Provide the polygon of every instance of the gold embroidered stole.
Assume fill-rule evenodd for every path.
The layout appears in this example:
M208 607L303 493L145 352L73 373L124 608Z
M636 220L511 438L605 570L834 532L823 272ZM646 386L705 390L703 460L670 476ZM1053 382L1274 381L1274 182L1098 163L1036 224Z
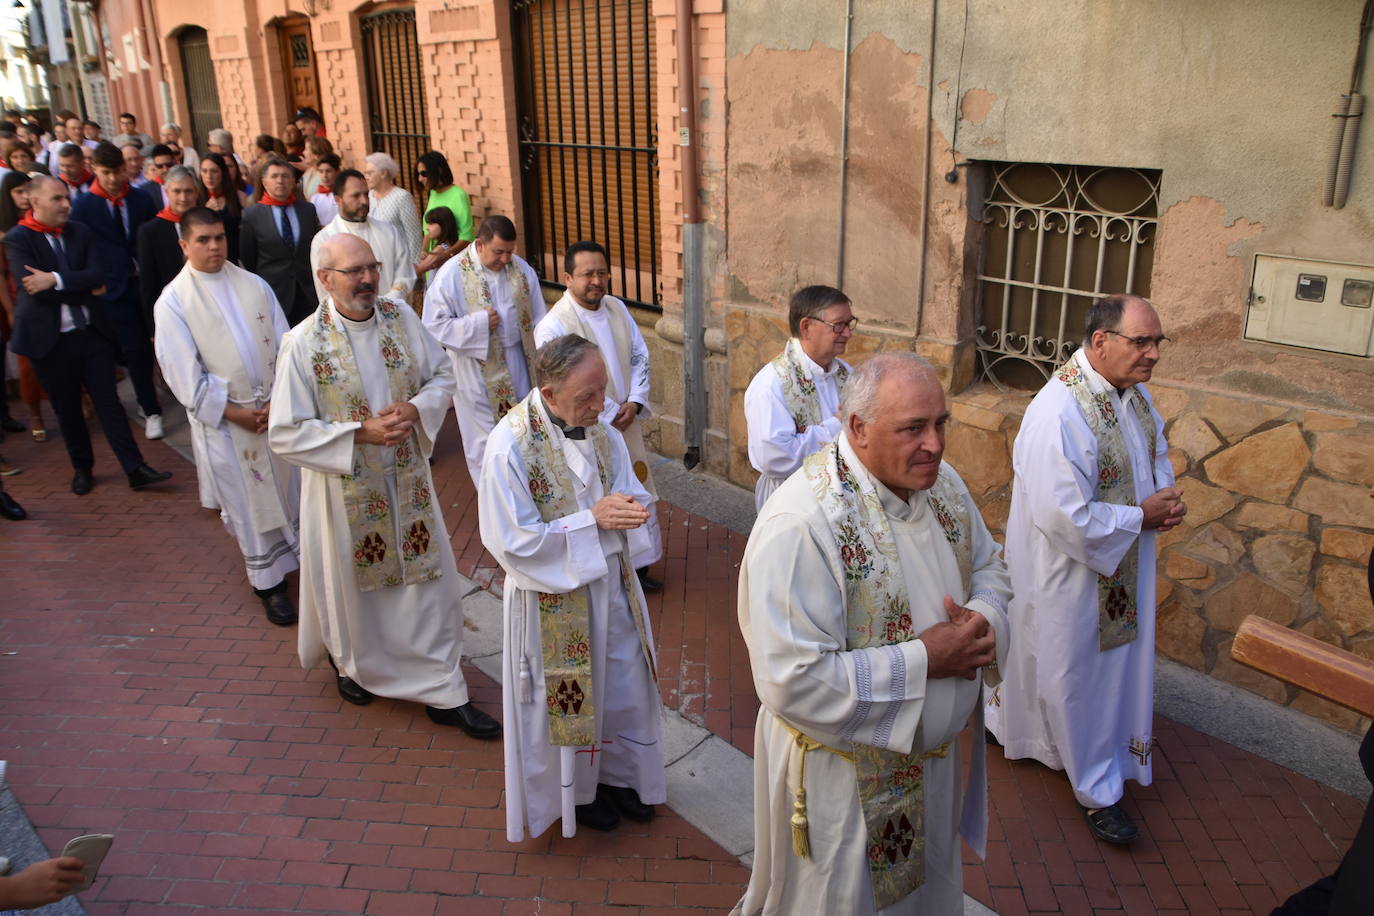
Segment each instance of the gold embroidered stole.
M556 746L590 746L598 743L591 657L590 590L586 585L567 593L541 593L537 596L550 744ZM561 448L555 446L548 422L535 402L541 398L534 388L511 412L512 432L527 474L530 493L544 523L579 512L571 471ZM644 612L623 532L617 532L620 538L620 578L652 678L657 682L656 667L644 624ZM608 495L613 491L611 444L605 427L599 423L587 427L587 438L592 443L603 492Z
M182 313L205 368L209 373L226 381L229 402L239 406L261 406L271 398L279 342L271 310L276 302L263 297L255 276L228 262L221 269L233 292L239 314L256 351L263 375L256 385L251 378L220 307L204 279L187 264L170 284L182 307ZM259 435L232 422L226 422L245 489L249 517L255 530L261 534L289 526L277 487L273 458L265 433Z
M827 518L843 568L847 619L847 648L851 650L901 643L916 638L896 542L872 480L849 467L836 440L807 458L802 467ZM855 743L853 750L859 798L867 832L868 863L878 910L904 898L924 883L924 759L928 756L918 751L906 754ZM926 496L953 552L966 593L971 579L971 519L950 469L942 463L936 483Z
M1087 363L1086 357L1081 349L1054 373L1069 391L1097 441L1098 471L1095 499L1118 505L1137 506L1130 454L1111 395L1110 386ZM1137 590L1139 571L1139 542L1130 547L1112 576L1097 576L1099 651L1105 651L1134 641L1138 634ZM1131 403L1149 448L1149 460L1153 468L1157 432L1153 415L1138 386Z
M518 401L499 330L490 331L487 358L482 361L482 376L495 421L499 421ZM521 344L532 387L538 385L533 376L533 360L536 349L533 337L531 291L523 270L513 260L505 267L505 275L511 288L521 339ZM458 255L458 267L462 275L464 299L469 315L495 306L474 242Z
M798 434L810 427L822 423L826 418L821 415L820 403L814 379L803 357L799 341L795 338L789 338L783 352L770 363L780 380L785 403L796 425ZM840 362L836 369L835 383L838 397L842 399L850 371Z
M415 432L394 450L394 469L399 505L392 506L386 480L383 446L355 442L353 473L340 475L353 554L356 584L364 593L384 587L416 584L437 579L442 575L440 551L449 549L444 532L431 533L428 526L433 520L432 486L427 462L421 454ZM319 306L309 333L312 370L323 419L332 422L364 421L372 415L350 340L334 317L331 298ZM392 401L408 401L421 390L421 380L397 301L378 297L374 313Z

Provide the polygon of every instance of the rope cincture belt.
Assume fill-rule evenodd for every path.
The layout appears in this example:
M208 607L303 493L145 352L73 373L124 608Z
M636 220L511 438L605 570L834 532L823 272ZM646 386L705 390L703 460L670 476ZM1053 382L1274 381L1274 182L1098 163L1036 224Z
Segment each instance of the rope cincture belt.
M828 746L806 735L786 722L779 719L780 723L792 737L800 750L800 763L798 785L794 805L794 811L790 819L793 851L799 858L810 858L810 852L805 780L806 754L813 750L823 750L852 764L856 761L853 753ZM920 755L922 761L934 758L946 758L951 744L948 740L940 746Z

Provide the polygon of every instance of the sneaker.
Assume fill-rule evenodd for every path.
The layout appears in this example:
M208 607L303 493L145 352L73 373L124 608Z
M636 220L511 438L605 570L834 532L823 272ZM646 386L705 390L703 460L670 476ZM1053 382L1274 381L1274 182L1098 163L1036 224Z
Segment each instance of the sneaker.
M163 438L164 433L163 426L163 419L161 414L155 414L147 417L145 425L145 435L148 440L157 440Z
M1 459L0 460L0 477L9 477L17 475L22 472L22 468L16 467Z

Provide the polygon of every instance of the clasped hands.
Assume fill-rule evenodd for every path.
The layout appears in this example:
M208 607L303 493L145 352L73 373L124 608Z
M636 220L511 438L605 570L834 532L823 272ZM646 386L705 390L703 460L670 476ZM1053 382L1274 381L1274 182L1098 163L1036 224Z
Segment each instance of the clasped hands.
M267 432L270 407L270 401L257 408L248 407L232 404L226 404L224 412L225 419L252 433L261 434Z
M1187 507L1182 498L1182 490L1176 487L1164 487L1145 499L1141 506L1144 514L1142 525L1142 529L1156 529L1164 531L1179 525L1187 512Z
M621 493L613 493L595 502L591 510L599 528L607 530L629 530L639 528L649 520L648 510L632 497Z
M933 679L955 677L971 680L977 676L977 669L996 664L995 635L989 623L981 613L957 605L950 595L945 595L943 604L949 620L935 625L922 632L918 637L925 645L928 661L928 677Z
M360 443L387 446L395 446L406 440L410 435L414 425L420 419L418 409L409 402L393 402L374 416L364 420L361 427L355 430L355 441Z

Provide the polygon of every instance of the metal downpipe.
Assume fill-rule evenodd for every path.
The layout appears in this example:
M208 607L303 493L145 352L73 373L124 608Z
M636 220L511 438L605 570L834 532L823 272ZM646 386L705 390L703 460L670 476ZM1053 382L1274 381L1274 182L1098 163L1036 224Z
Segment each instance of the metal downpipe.
M931 9L930 41L927 58L927 101L924 128L925 135L921 167L922 171L922 201L919 213L919 248L917 290L917 303L914 327L914 338L919 340L922 330L923 317L926 294L927 251L929 234L928 217L930 206L929 198L931 190L930 173L932 151L934 76L934 61L936 50L938 11L938 0L932 0ZM959 117L960 99L955 99L955 119Z
M846 0L842 66L842 92L840 112L839 185L836 276L835 287L843 290L846 227L848 118L849 106L849 72L851 52L851 36L853 17L853 0Z
M705 358L705 321L702 277L703 269L702 245L704 228L699 213L695 67L692 0L676 0L675 29L680 123L682 232L683 248L684 446L683 465L690 470L701 462L706 422Z

